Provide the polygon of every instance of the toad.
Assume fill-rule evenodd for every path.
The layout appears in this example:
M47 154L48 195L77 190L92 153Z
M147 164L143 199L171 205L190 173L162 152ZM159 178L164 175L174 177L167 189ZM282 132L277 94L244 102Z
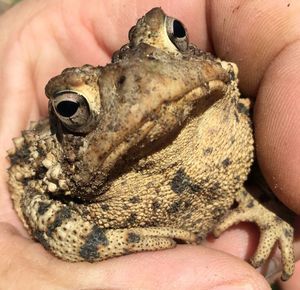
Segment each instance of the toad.
M244 185L254 159L253 132L249 114L250 100L241 97L238 89L237 66L233 63L223 61L189 43L186 30L180 21L168 16L159 8L153 8L129 30L129 43L115 52L110 63L103 67L84 66L66 69L48 82L45 90L49 101L49 118L31 124L30 128L22 132L22 136L14 139L15 147L10 153L9 185L15 209L30 235L56 256L70 262L85 261L94 262L109 258L136 252L172 248L179 241L194 244L200 243L211 231L216 237L232 225L244 221L257 223L261 233L258 247L250 262L255 267L262 265L269 256L274 245L278 242L281 250L283 267L282 279L286 280L292 275L294 267L293 240L293 230L291 226L268 208L258 197L250 194Z

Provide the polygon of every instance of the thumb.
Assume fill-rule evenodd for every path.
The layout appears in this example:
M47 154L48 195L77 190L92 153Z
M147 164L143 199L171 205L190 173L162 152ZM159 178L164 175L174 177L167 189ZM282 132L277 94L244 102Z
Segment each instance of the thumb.
M263 277L248 264L242 260L221 252L201 246L188 246L178 246L174 249L157 252L142 253L111 260L105 261L106 272L112 273L107 283L107 289L113 286L119 289L132 289L132 284L137 289L194 289L245 290L255 289L260 290L270 289L269 285ZM93 287L99 287L100 283L94 282ZM102 287L106 289L106 287L101 284Z

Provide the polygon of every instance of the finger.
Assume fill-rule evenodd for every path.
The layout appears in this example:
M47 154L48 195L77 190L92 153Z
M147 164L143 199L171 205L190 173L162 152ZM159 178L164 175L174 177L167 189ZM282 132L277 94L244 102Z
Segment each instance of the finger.
M280 282L280 289L283 290L291 290L300 289L300 278L299 280L300 274L300 260L297 264L296 262L296 266L294 275L286 282Z
M217 55L228 60L232 60L238 63L240 80L240 85L244 92L251 96L255 94L267 68L277 55L288 45L296 41L300 37L299 21L300 1L276 1L268 0L263 2L258 0L250 1L235 0L221 1L215 0L210 2L208 11L210 23L209 24L211 37L213 46Z
M139 255L133 255L115 260L113 265L109 260L106 265L113 275L110 277L112 281L118 281L114 284L117 289L131 289L132 285L135 285L137 289L216 289L224 289L269 289L269 287L263 278L251 267L246 263L238 259L236 259L223 253L199 246L179 246L174 249L160 252L143 253ZM114 271L115 267L122 270L118 272Z
M268 68L264 77L261 83L255 108L255 125L257 145L257 154L259 161L267 180L279 197L286 205L297 213L300 214L300 143L300 84L299 80L300 70L298 64L300 60L300 41L285 48L276 58Z
M207 241L204 241L203 245L215 249L220 250L240 258L244 260L249 261L256 251L259 240L259 232L255 225L251 223L243 223L232 227L223 233L220 237L216 239L210 236ZM282 272L283 264L282 266L281 252L277 245L275 246L269 258L258 270L269 282L273 282L280 278ZM295 255L296 260L300 259L300 242L298 241L294 243ZM298 233L296 232L295 236L297 240L298 238Z
M221 57L236 62L240 70L240 85L243 91L252 96L258 91L255 113L256 146L258 159L269 184L272 188L285 203L296 212L300 213L300 189L299 185L300 167L300 100L298 96L300 92L299 75L300 69L298 65L300 57L299 48L300 28L300 1L247 1L233 0L231 1L210 1L211 36L216 53Z
M134 284L136 289L215 289L214 287L221 286L225 289L262 289L269 289L268 284L249 264L223 253L200 246L179 246L172 250L136 254L113 259L94 264L84 263L66 263L51 256L38 244L20 237L11 226L1 224L0 253L3 258L0 266L2 275L0 283L1 289L7 289L13 285L14 289L124 289L131 289ZM15 279L15 273L18 273L18 279ZM14 271L8 271L11 267Z

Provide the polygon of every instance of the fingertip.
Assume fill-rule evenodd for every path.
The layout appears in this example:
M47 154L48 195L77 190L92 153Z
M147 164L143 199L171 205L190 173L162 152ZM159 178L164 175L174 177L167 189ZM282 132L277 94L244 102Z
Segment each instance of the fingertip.
M287 281L284 282L282 281L279 282L280 288L280 289L285 290L293 290L300 289L300 278L299 280L300 272L300 262L299 260L296 264L295 272L293 276Z
M300 211L300 189L299 185L300 167L300 101L299 97L300 93L300 85L299 81L300 69L298 65L300 58L300 42L295 42L284 49L277 57L270 66L266 72L261 84L255 106L254 114L254 118L256 141L256 149L258 160L269 185L272 189L285 204L299 215Z
M141 253L115 259L109 260L102 264L110 274L110 284L117 288L131 289L132 285L139 289L168 289L211 289L218 286L223 287L227 286L230 289L269 289L268 283L257 271L247 263L242 260L221 252L201 246L178 245L175 249L156 252ZM238 285L241 288L230 288ZM118 269L117 272L112 269Z
M275 1L271 0L261 1L257 0L251 1L232 0L228 1L219 1L214 0L210 1L211 13L210 19L213 19L210 24L212 42L217 55L226 60L236 62L239 68L240 86L244 94L251 96L255 95L261 80L267 67L281 50L290 43L299 37L299 20L300 2L294 1L289 5L284 1Z

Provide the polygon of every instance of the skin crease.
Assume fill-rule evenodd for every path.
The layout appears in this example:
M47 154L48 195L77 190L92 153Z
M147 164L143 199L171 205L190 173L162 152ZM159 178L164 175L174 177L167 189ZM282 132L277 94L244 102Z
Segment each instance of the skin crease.
M36 120L47 114L47 100L44 94L44 87L48 79L68 66L79 66L86 63L104 65L109 61L112 53L127 41L127 32L137 19L154 6L161 6L167 14L178 18L186 25L193 43L205 50L211 50L220 57L238 64L241 91L245 94L256 97L255 113L254 118L259 162L269 183L280 199L296 212L300 214L300 189L299 185L300 167L300 101L297 95L300 90L299 74L300 42L300 4L297 0L261 1L206 1L192 0L184 2L164 1L113 1L90 0L88 6L84 0L29 0L25 0L0 17L0 79L1 83L0 102L1 169L0 196L0 289L202 289L210 289L218 285L241 289L244 284L252 285L253 289L270 289L265 280L248 263L218 250L223 250L238 257L247 258L253 253L258 237L254 225L241 225L226 232L217 240L209 239L204 246L179 246L175 249L157 252L135 254L94 264L85 263L75 264L63 262L50 255L38 244L29 239L12 208L6 184L6 171L5 150L12 147L11 139L27 126L30 120ZM285 290L299 289L299 261L296 273L290 281L282 284ZM300 256L299 233L296 233L295 249L298 260ZM298 216L296 229L300 227Z

